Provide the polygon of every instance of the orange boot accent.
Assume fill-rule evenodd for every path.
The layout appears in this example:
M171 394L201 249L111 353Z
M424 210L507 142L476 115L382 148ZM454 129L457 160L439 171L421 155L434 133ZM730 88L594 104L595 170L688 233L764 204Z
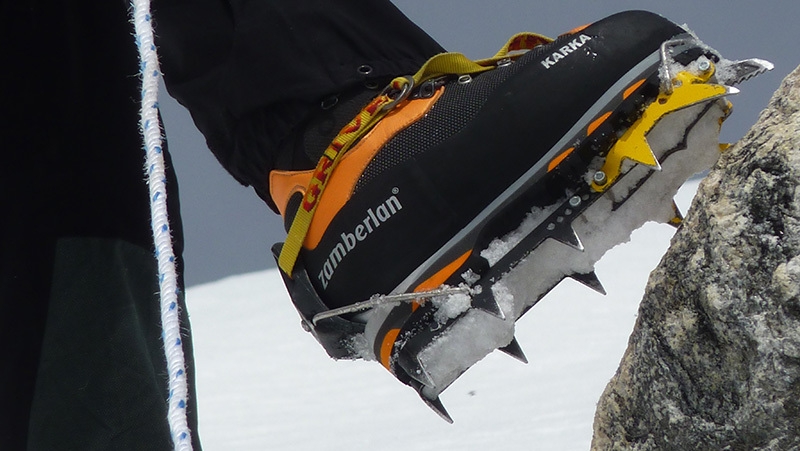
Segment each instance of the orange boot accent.
M444 88L439 88L431 98L410 101L387 114L383 119L344 155L336 169L330 176L330 189L325 191L317 207L304 243L305 248L314 249L319 243L325 231L335 216L350 198L357 182L368 165L385 144L390 139L425 115L441 96ZM270 172L270 193L284 218L286 206L291 195L298 192L304 195L314 171L275 171Z
M423 282L414 289L415 292L432 290L438 288L447 281L457 269L463 265L472 253L471 249L444 267L432 276Z
M381 345L380 354L379 358L382 365L386 368L391 371L391 355L394 348L394 344L401 330L398 328L394 328L396 329L392 329L385 335Z
M294 194L299 192L304 196L306 190L310 183L314 170L298 171L288 171L274 170L269 173L270 193L272 198L275 202L282 217L286 217L286 210L289 199Z
M415 292L426 291L437 288L443 284L458 268L462 266L472 253L472 251L468 251L444 267L428 279L423 282L414 289ZM379 358L384 367L390 370L390 360L394 347L396 341L401 329L397 328L389 330L383 338L380 350L380 354ZM414 302L412 304L412 312L416 311L421 304Z

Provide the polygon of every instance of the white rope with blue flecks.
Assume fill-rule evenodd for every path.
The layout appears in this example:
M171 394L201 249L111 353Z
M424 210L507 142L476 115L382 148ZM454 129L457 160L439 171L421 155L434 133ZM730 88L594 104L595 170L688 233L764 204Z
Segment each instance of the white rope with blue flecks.
M146 155L146 172L150 194L151 218L159 275L162 331L169 378L168 421L175 450L192 450L191 433L188 427L187 408L188 387L183 349L181 345L177 274L167 210L166 175L162 146L162 132L158 112L158 91L160 72L151 17L149 0L132 0L135 36L140 58L140 73L142 84L142 96L140 126L143 136Z

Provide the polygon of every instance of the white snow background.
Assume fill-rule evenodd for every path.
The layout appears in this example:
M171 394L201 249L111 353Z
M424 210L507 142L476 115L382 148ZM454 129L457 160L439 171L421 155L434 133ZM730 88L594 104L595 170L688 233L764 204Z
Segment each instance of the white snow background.
M609 295L602 296L576 282L565 280L517 323L517 337L530 362L527 366L500 352L493 353L468 371L440 396L456 424L447 424L427 407L412 389L401 384L376 362L333 361L303 328L275 269L242 275L188 289L187 299L194 336L201 439L206 450L371 450L460 450L586 450L590 446L595 405L623 355L649 275L664 254L675 231L671 226L649 223L634 233L630 242L610 250L595 268ZM675 198L682 211L686 212L699 182L690 180Z

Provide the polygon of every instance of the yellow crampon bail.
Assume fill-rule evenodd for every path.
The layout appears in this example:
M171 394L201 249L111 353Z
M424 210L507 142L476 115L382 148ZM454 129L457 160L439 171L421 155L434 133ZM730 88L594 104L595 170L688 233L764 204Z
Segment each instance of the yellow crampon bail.
M646 136L664 116L675 111L700 103L710 101L736 92L734 88L719 84L707 83L714 72L713 64L709 69L700 75L696 75L686 71L679 72L671 81L673 86L671 92L662 92L644 111L642 115L618 140L611 148L599 173L605 175L601 179L592 181L592 188L598 192L605 192L621 174L622 161L626 159L655 168L660 168L660 164L647 141Z
M349 123L340 132L323 153L314 171L310 182L300 206L293 220L278 260L280 269L290 277L311 224L312 218L332 172L344 154L391 110L406 100L414 87L428 80L447 75L468 75L480 73L493 69L498 61L519 56L522 52L543 44L551 43L552 39L533 33L521 33L513 36L492 58L474 61L459 53L446 53L435 55L426 62L415 75L395 78L379 96L374 99Z

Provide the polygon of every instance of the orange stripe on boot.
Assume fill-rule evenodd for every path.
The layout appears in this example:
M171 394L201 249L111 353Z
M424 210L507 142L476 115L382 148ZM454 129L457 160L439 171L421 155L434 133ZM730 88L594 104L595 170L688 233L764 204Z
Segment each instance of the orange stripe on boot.
M315 213L311 228L305 242L307 248L315 248L333 218L349 199L358 180L368 164L388 140L426 114L440 96L443 88L441 88L431 98L412 101L392 111L384 118L343 156L338 166L331 176L331 189L326 190L323 196L325 200L320 202ZM270 193L282 216L286 217L286 209L290 197L299 191L304 196L315 170L297 171L272 170L269 175Z
M464 264L473 251L467 251L466 253L447 265L415 288L413 292L418 292L432 290L437 288L444 284L452 275L460 267ZM412 303L412 311L416 311L420 304L416 301Z
M451 262L428 279L423 282L414 289L414 292L426 291L435 289L439 287L447 281L457 269L463 265L472 253L472 250L466 252L455 260Z
M398 133L414 123L426 114L439 98L445 88L440 88L431 98L410 101L386 115L381 121L344 155L337 168L332 172L329 184L329 189L325 191L315 213L304 244L307 249L314 249L320 242L324 233L333 219L350 198L357 183L367 166L388 141Z
M627 99L629 97L640 87L646 82L646 79L641 79L626 89L623 93L623 99Z
M388 331L383 340L381 345L380 354L379 358L382 365L391 371L390 361L395 342L401 330L399 328L395 328Z
M451 277L454 272L464 264L473 251L468 251L430 277L415 288L415 292L425 291L437 288L443 284ZM391 370L390 365L390 361L396 340L400 333L401 329L398 328L389 330L382 340L379 359L386 368ZM412 301L412 312L417 310L421 304Z
M592 134L598 128L610 117L612 113L611 112L607 112L595 120L591 123L590 124L587 129L587 136Z
M548 172L552 171L565 159L576 149L571 147L560 154L552 160L548 165Z

